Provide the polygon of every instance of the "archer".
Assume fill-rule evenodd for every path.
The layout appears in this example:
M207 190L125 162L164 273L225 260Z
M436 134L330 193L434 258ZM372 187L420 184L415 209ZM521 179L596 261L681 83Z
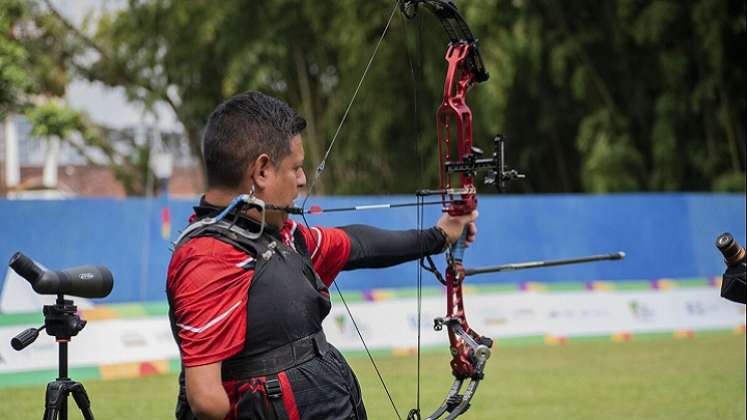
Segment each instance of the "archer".
M432 229L391 231L358 224L336 228L308 227L288 218L288 210L306 185L302 132L307 122L284 102L257 92L248 92L234 96L218 106L210 116L202 139L208 188L178 241L168 269L167 291L172 332L179 347L183 369L177 406L177 419L233 419L237 418L300 419L367 418L357 380L341 353L326 340L321 326L331 307L328 289L341 270L386 267L443 252L466 232L467 245L475 239L477 211L455 216L444 213Z

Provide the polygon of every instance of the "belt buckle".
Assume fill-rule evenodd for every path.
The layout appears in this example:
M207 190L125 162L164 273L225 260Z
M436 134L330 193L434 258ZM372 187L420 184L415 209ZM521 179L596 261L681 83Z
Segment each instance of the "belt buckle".
M281 391L281 387L280 383L278 379L271 379L266 381L264 385L266 393L268 398L275 399L281 397L282 393Z

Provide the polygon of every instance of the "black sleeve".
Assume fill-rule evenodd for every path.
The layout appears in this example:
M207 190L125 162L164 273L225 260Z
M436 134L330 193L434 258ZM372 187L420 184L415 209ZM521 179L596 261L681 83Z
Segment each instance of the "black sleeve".
M351 270L361 268L376 268L387 267L414 260L424 256L440 253L444 250L446 243L446 236L441 230L435 227L429 229L417 230L394 231L381 229L365 225L351 225L340 228L349 236L351 243L351 251L347 262L343 270Z

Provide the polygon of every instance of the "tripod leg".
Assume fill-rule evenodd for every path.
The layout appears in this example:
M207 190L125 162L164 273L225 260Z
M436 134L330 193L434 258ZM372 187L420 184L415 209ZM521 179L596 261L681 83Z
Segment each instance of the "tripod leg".
M43 416L43 420L56 420L57 418L58 410L55 408L45 408L45 411Z
M50 410L48 407L45 411L44 416L44 420L57 420L57 415L58 417L59 410L55 408L51 408Z
M65 381L55 381L48 383L45 398L45 410L43 420L56 420L63 402L67 396L68 390Z
M94 420L94 417L90 408L90 400L82 384L77 382L76 382L71 386L70 391L72 394L77 405L81 411L85 420Z

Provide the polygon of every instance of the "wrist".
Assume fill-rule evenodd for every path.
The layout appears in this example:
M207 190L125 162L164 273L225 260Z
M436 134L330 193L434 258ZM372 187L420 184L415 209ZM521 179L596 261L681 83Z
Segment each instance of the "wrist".
M435 228L442 238L443 242L443 246L440 252L441 253L445 252L451 244L447 233L444 228L436 224Z

